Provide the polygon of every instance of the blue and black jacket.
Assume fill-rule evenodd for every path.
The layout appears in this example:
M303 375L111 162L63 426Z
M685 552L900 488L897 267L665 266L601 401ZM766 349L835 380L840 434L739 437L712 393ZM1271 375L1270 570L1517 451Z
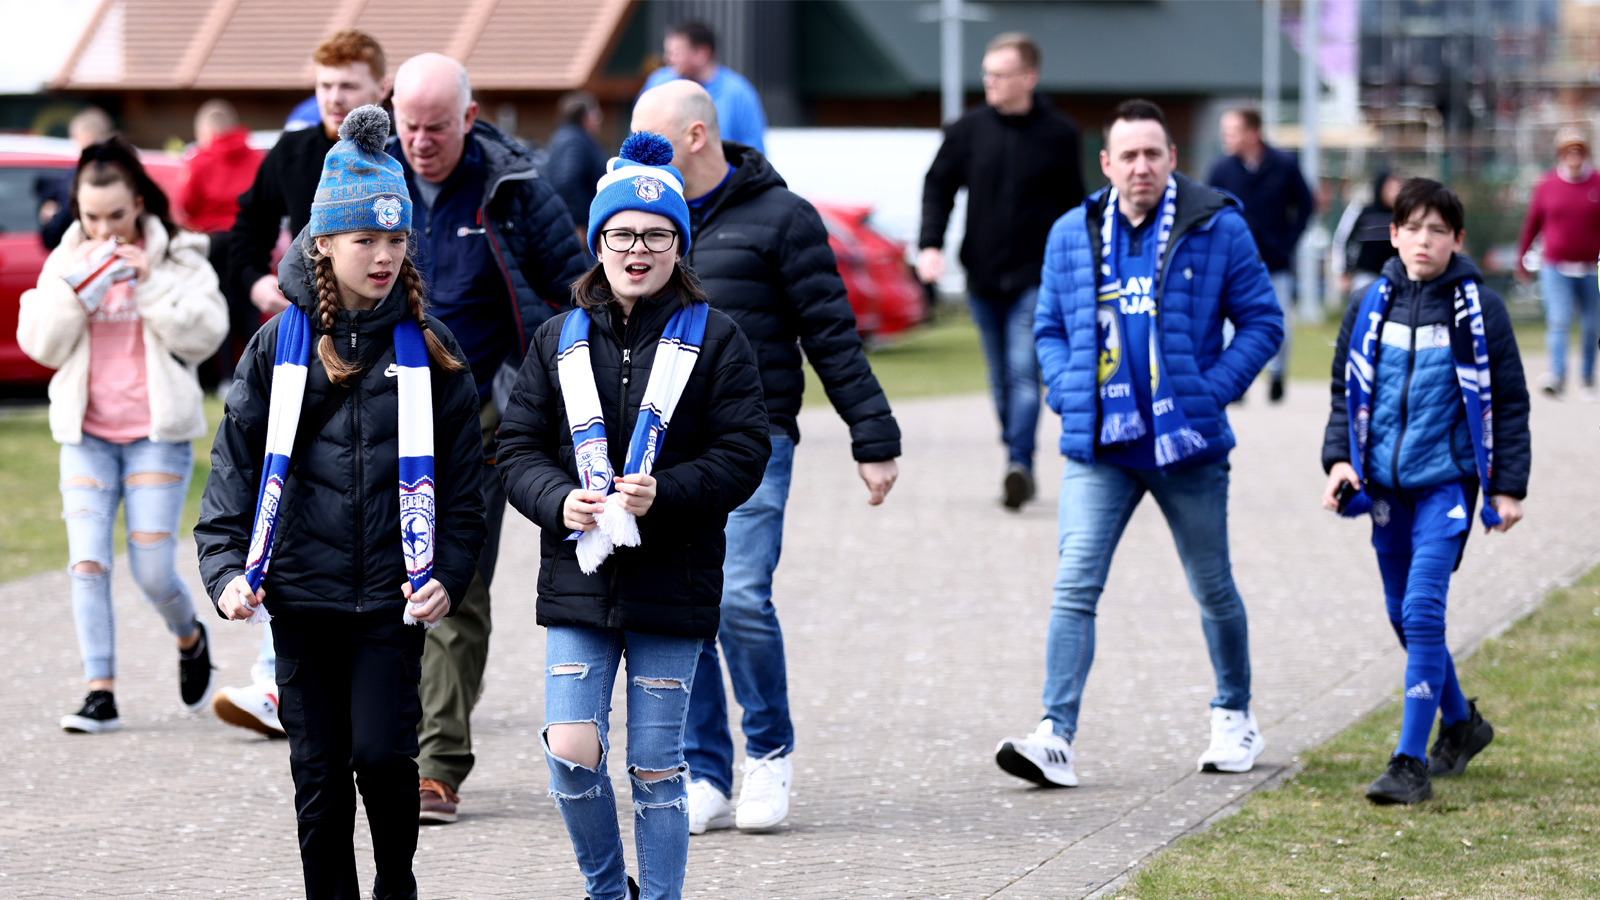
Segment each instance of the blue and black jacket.
M1380 332L1365 471L1369 479L1393 490L1424 488L1454 481L1477 479L1475 457L1450 344L1450 324L1454 315L1453 291L1463 278L1478 279L1492 383L1494 459L1489 494L1525 498L1530 463L1529 400L1515 335L1503 299L1481 284L1482 275L1472 261L1458 252L1440 277L1425 283L1410 280L1399 257L1388 260L1381 273L1392 282L1394 294ZM1361 298L1354 298L1347 309L1337 342L1332 369L1332 401L1322 455L1324 470L1351 459L1344 371Z

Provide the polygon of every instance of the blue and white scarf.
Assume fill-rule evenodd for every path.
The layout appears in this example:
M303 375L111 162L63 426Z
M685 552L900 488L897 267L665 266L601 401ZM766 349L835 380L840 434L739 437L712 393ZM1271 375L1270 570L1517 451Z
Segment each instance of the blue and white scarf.
M418 322L406 316L393 329L398 388L398 416L400 528L407 578L415 592L431 580L435 541L434 438L430 371L427 349ZM313 335L308 318L293 304L282 313L279 324L269 407L266 445L253 529L244 574L252 590L258 590L270 565L284 489L301 414ZM248 621L259 624L271 619L264 605L256 607ZM405 624L418 624L409 607L402 617Z
M617 546L639 546L640 540L635 515L622 508L622 495L616 492L603 414L594 378L589 349L591 318L583 308L574 309L563 324L558 343L557 369L572 438L580 488L606 494L605 506L593 530L573 532L568 539L577 541L577 559L584 574L593 574ZM658 343L642 402L629 443L623 474L650 474L675 408L696 363L704 337L709 309L706 303L694 303L674 311Z
M1101 424L1098 444L1107 445L1136 441L1146 434L1147 428L1134 388L1133 374L1126 363L1122 337L1126 331L1120 304L1122 288L1118 265L1121 230L1117 191L1114 186L1110 189L1101 230L1101 278L1097 292L1098 384ZM1190 427L1168 380L1160 347L1158 324L1153 321L1149 330L1150 387L1156 464L1161 467L1172 465L1208 447L1204 436ZM1158 214L1155 281L1161 283L1161 270L1175 219L1177 184L1175 178L1169 175Z
M1450 327L1450 342L1484 499L1479 515L1485 527L1494 527L1503 521L1488 499L1493 467L1493 427L1491 377L1482 309L1477 280L1466 277L1456 284L1453 297L1454 314ZM1372 499L1366 491L1365 457L1368 441L1380 333L1393 297L1393 286L1387 277L1380 277L1366 293L1358 311L1347 356L1345 387L1351 464L1363 488L1346 503L1340 514L1351 518L1371 511Z

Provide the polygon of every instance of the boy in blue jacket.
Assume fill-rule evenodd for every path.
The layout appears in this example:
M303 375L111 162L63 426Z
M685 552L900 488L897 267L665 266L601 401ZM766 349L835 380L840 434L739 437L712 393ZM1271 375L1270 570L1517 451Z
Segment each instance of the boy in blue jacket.
M1445 609L1450 577L1460 561L1480 487L1488 498L1479 513L1486 531L1507 531L1521 519L1530 461L1529 398L1511 322L1501 297L1483 286L1479 269L1461 253L1465 214L1458 196L1438 182L1417 178L1406 181L1397 199L1389 235L1400 256L1387 261L1380 279L1348 307L1337 343L1332 374L1332 405L1322 457L1328 477L1322 505L1349 517L1369 513L1390 622L1407 653L1403 723L1398 744L1385 773L1368 788L1367 798L1381 804L1422 802L1432 797L1431 777L1456 777L1493 738L1493 729L1460 688L1445 640ZM1425 750L1436 713L1443 719L1432 751Z

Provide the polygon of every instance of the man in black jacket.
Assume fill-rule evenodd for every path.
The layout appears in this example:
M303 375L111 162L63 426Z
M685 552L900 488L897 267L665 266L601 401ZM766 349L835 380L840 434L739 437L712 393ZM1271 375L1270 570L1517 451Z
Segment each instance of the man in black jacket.
M363 105L382 105L392 86L383 49L371 35L353 29L336 33L322 42L313 53L316 98L321 118L320 127L284 132L261 164L252 187L239 197L239 212L231 233L227 279L263 313L270 316L282 311L288 304L271 272L271 255L286 220L291 239L309 222L311 204L327 152L338 140L338 129L346 114Z
M712 306L734 318L756 351L771 428L772 453L757 493L729 517L719 637L743 716L747 758L736 815L731 803L734 755L716 641L706 641L692 686L685 752L693 778L689 792L691 833L733 826L757 832L780 825L788 810L795 733L789 715L782 634L771 600L772 574L778 562L803 389L802 348L838 413L850 427L853 453L873 506L881 503L897 479L901 434L861 347L854 316L820 217L811 205L791 192L758 150L720 140L715 108L704 88L689 80L675 80L644 93L633 111L632 130L660 133L672 141L675 167L683 174L695 239L687 261L700 278Z
M496 128L478 120L465 67L449 57L429 52L406 61L395 73L394 107L397 136L388 149L404 169L415 211L416 265L428 284L431 310L458 340L477 383L485 458L490 467L482 478L488 534L475 579L453 615L428 632L421 689L423 715L419 733L419 767L422 822L442 824L456 820L459 786L474 766L469 717L480 693L492 625L490 595L506 498L501 479L494 471L495 433L511 382L536 328L570 303L570 285L587 270L586 257L565 206L549 182L536 174L531 155Z
M1039 53L1033 41L1022 33L1004 33L991 40L982 62L986 104L951 124L925 180L917 273L925 283L937 283L946 269L941 247L956 194L963 185L968 190L966 231L959 258L966 270L970 309L982 339L1009 464L1003 482L1004 506L1016 510L1034 495L1033 461L1040 400L1039 370L1031 331L1047 234L1056 220L1084 200L1079 130L1037 94Z

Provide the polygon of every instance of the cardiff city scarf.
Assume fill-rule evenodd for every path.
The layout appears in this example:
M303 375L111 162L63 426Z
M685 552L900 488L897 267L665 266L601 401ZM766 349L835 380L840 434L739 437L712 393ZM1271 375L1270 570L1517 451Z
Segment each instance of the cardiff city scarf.
M1454 314L1450 328L1450 343L1475 455L1476 467L1484 499L1479 515L1486 528L1499 525L1502 520L1488 499L1493 467L1493 429L1491 376L1478 282L1466 277L1455 285L1453 297ZM1365 454L1367 448L1380 333L1392 300L1393 288L1388 277L1380 277L1367 291L1358 310L1347 356L1345 387L1351 464L1363 488L1346 502L1340 514L1351 518L1369 512L1373 502L1366 491Z
M400 528L407 578L415 592L431 580L434 546L435 512L432 393L427 349L418 322L408 317L397 322L393 331L398 389L398 417ZM285 482L292 462L291 456L300 419L313 335L308 318L293 304L283 312L279 324L270 399L265 453L245 576L252 590L258 590L270 565ZM264 606L257 606L248 621L260 624L271 619ZM406 625L420 623L408 610L402 616Z
M1118 191L1111 187L1101 229L1101 278L1097 292L1098 380L1101 421L1099 444L1106 445L1136 441L1148 431L1134 388L1133 375L1125 361L1121 338L1126 332L1120 303L1122 288L1118 267L1121 224L1117 209ZM1156 464L1161 467L1172 465L1207 447L1204 437L1189 426L1167 377L1159 343L1159 329L1153 321L1149 331L1151 412L1154 422ZM1169 174L1158 216L1155 279L1160 284L1161 270L1175 218L1177 183Z
M578 308L569 313L559 336L557 367L574 449L579 483L583 489L606 494L605 506L593 530L573 532L567 539L577 541L576 553L582 572L592 575L617 546L638 546L640 539L635 515L622 508L622 495L616 492L603 415L590 358L589 341L592 320L586 310ZM658 343L645 391L630 440L623 474L650 474L675 408L696 363L704 337L710 307L703 302L680 307L671 316Z

